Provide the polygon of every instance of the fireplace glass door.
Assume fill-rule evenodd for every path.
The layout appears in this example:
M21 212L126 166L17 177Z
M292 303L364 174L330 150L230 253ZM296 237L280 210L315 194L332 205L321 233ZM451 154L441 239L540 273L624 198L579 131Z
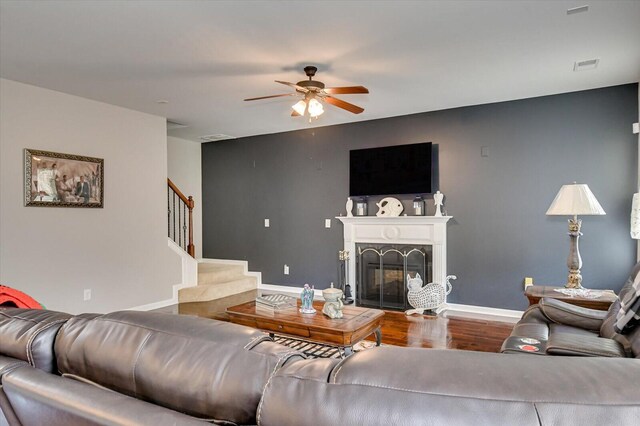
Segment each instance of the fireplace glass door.
M410 308L407 301L407 274L414 278L418 272L425 283L432 282L432 246L418 245L405 246L397 245L386 245L362 243L356 245L356 302L358 306L395 310L405 310Z

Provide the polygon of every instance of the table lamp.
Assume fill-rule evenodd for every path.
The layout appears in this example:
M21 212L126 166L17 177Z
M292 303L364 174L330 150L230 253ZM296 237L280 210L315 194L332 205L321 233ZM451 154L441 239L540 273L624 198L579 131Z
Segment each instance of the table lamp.
M579 184L575 183L563 185L557 194L546 213L546 215L566 215L573 216L568 222L570 241L570 251L567 260L567 264L569 271L568 280L565 287L570 288L582 288L582 278L580 271L582 264L578 246L578 240L581 233L581 220L576 217L579 215L605 215L605 212L589 188L587 184Z

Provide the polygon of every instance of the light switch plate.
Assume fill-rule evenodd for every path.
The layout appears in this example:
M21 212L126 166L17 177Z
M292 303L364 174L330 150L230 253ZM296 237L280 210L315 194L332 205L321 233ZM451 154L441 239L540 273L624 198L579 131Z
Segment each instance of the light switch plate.
M268 219L264 219L264 227L268 228L269 226L270 228L270 220Z
M284 275L289 275L289 266L285 264L284 267Z
M331 219L325 219L325 228L331 228Z

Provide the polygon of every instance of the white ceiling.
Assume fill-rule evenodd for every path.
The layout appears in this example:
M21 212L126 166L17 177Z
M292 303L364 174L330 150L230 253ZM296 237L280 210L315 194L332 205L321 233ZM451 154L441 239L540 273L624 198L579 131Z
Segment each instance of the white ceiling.
M189 125L170 134L197 141L199 136L221 133L238 137L371 119L622 84L640 80L640 1L363 1L341 2L313 1L83 1L0 1L0 76L165 117ZM319 67L317 78L329 86L364 85L370 89L370 95L341 95L343 99L366 108L357 116L327 105L325 114L312 123L289 116L293 98L248 102L244 98L288 92L288 88L272 81L277 79L294 82L304 79L302 68L309 63ZM600 58L597 70L573 72L573 61ZM589 4L589 12L567 15L566 9Z

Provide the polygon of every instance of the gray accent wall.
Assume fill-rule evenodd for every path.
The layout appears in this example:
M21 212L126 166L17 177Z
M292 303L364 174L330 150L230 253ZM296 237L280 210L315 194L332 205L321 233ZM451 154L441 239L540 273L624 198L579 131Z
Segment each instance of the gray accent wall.
M533 277L536 284L563 285L567 276L566 260L569 250L566 217L548 217L544 214L562 184L574 181L588 184L608 215L604 216L584 216L580 248L584 264L582 271L585 287L620 289L635 261L636 243L629 237L629 218L632 194L636 192L638 147L631 129L638 116L638 84L631 84L600 89L410 115L384 119L208 143L202 146L203 257L248 260L250 270L262 272L263 283L300 287L306 282L325 289L331 281L337 282L337 252L342 248L342 224L334 218L330 229L325 228L324 220L344 213L348 190L349 149L433 141L438 151L439 171L435 186L445 194L445 211L454 218L449 222L448 273L458 275L449 302L520 310L527 306L523 291L523 277ZM414 194L399 196L409 214ZM383 197L370 198L369 215L376 215L375 201ZM434 214L433 198L428 194L427 214ZM290 275L283 275L283 264L290 265ZM481 147L488 147L488 157L481 156ZM270 219L270 228L264 228L264 218Z

